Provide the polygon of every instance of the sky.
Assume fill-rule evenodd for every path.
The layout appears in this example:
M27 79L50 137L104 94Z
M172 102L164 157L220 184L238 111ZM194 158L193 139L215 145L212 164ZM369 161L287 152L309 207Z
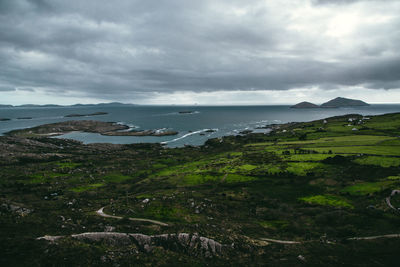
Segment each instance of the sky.
M117 101L125 103L148 104L250 105L291 104L303 101L321 103L338 96L360 99L370 103L400 103L400 0L200 0L196 1L180 0L86 0L0 0L0 104L65 104L111 102Z

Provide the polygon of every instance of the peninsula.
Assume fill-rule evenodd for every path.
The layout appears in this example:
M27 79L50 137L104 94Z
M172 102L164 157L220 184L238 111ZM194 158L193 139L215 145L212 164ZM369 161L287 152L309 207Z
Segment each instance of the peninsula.
M175 131L149 130L137 131L130 131L129 126L115 123L113 122L107 122L88 120L82 120L80 121L69 121L47 124L42 125L30 128L13 130L5 134L9 136L30 137L57 136L62 135L67 133L76 131L92 133L98 133L102 135L111 136L158 136L175 135L179 133Z

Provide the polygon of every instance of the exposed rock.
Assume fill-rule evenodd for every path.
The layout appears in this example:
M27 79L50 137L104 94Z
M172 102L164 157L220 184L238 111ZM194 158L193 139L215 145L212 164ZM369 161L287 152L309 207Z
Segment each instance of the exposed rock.
M239 134L245 134L243 135L249 134L253 132L252 130L242 130L244 131L240 131Z
M106 242L112 245L129 245L134 244L138 246L141 251L146 252L150 252L153 248L158 246L167 249L184 252L190 255L201 256L209 258L215 256L221 255L225 246L214 240L194 234L183 233L175 234L147 235L136 233L135 234L111 232L87 232L89 233L74 234L69 237L82 241L102 242ZM51 242L55 242L68 236L49 236L48 235L37 238L37 240L45 240Z
M104 231L107 232L111 232L115 231L116 228L113 226L105 226Z
M30 209L29 209L25 207L21 207L20 204L12 203L3 203L1 206L2 208L14 213L16 213L21 216L25 216L29 214L34 210Z

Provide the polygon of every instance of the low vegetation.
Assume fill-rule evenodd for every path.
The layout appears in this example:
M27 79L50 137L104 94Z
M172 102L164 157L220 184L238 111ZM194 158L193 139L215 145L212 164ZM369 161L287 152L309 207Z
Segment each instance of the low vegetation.
M367 118L356 114L303 123L292 123L276 126L270 134L250 134L208 140L204 146L168 149L156 144L113 145L109 144L85 145L76 141L38 137L0 137L0 212L1 266L41 266L51 265L62 266L115 265L128 266L133 262L138 265L180 266L228 265L280 265L295 266L302 264L313 266L326 265L389 265L397 261L400 240L395 238L363 241L356 241L349 238L399 233L400 215L384 201L393 191L400 188L400 114L389 114ZM103 232L107 231L153 235L184 233L197 234L222 243L225 253L207 258L204 253L189 251L183 247L153 245L152 249L147 251L133 243L128 246L110 242L90 242L68 238L52 243L35 239L44 235L61 236L90 232ZM106 215L115 217L101 217L95 212L103 207ZM392 196L392 205L399 203L399 196ZM148 220L156 220L165 224L155 224ZM295 243L278 243L291 240Z

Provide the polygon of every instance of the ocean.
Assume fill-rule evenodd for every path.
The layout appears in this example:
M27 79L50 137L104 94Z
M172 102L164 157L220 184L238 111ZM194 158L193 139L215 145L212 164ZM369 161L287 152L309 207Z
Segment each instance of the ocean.
M87 143L113 143L120 144L157 142L164 143L170 147L178 147L186 145L202 145L207 139L229 135L235 135L245 130L252 130L262 132L267 130L255 129L269 124L308 121L334 116L355 113L365 115L375 115L396 112L400 112L400 104L386 105L381 104L362 107L301 109L292 109L288 106L283 105L277 106L140 106L85 106L63 107L22 107L0 108L0 118L9 118L9 121L0 121L0 134L16 129L32 127L44 124L72 120L90 120L111 121L127 125L136 130L157 129L167 129L180 132L175 136L150 137L122 136L103 136L99 134L75 132L56 137L73 139ZM105 112L109 114L96 116L67 118L63 116L70 114L88 114L96 112ZM178 113L182 111L192 111L192 113ZM33 119L17 119L29 116ZM205 132L210 129L215 132Z

